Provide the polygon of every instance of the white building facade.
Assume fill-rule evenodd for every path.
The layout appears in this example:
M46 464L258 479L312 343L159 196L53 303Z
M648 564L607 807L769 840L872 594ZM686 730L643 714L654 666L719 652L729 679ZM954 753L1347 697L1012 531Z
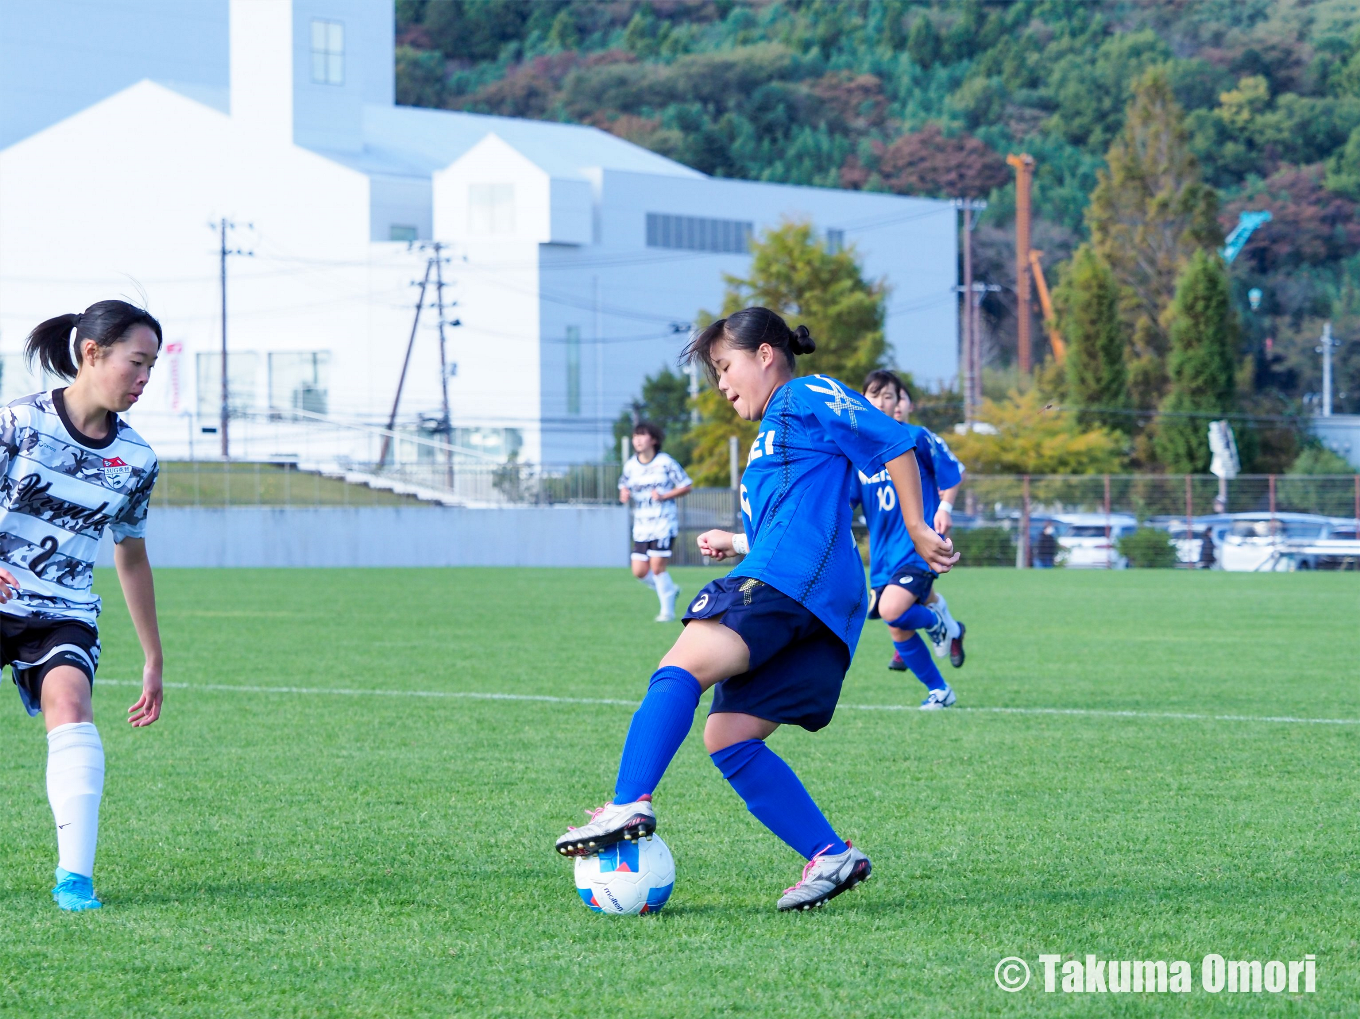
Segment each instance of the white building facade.
M145 304L164 324L167 346L152 386L130 417L166 457L216 455L221 397L220 223L228 221L227 312L229 401L244 439L252 421L274 419L382 424L390 412L430 251L418 242L441 242L444 291L429 287L397 418L403 430L440 416L446 379L455 444L488 456L558 465L599 459L609 446L611 423L649 375L674 362L699 311L721 306L724 275L747 272L749 238L786 220L809 221L830 244L853 246L867 274L889 286L886 331L894 362L928 384L952 381L957 371L957 215L945 201L711 178L593 128L396 106L391 0L0 0L0 398L10 399L45 383L29 375L18 352L36 322L117 295ZM251 456L296 456L286 428L248 448ZM445 355L441 378L436 297L444 300Z

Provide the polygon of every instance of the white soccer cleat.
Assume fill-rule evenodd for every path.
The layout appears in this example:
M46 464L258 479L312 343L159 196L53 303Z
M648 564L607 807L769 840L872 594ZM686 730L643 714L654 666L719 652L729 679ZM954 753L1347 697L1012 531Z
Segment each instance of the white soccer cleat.
M607 803L589 814L591 820L583 827L571 828L556 841L555 849L562 855L571 857L588 856L597 853L602 849L622 841L633 841L652 834L657 826L655 814L649 799L622 804Z
M925 711L942 710L955 704L957 698L955 693L950 686L946 685L943 689L931 690L926 698L921 704L919 710Z
M787 889L778 902L778 911L806 910L822 906L832 898L869 878L872 868L869 858L847 841L847 850L839 855L827 856L824 852L816 855L805 865L801 879L793 886Z

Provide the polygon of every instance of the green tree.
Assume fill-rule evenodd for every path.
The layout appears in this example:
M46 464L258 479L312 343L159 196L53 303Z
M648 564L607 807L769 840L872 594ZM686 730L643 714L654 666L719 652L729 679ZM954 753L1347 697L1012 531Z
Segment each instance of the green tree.
M548 36L548 45L556 49L565 50L574 50L580 44L580 37L576 21L571 9L567 7L561 10L553 21Z
M1123 326L1118 314L1119 293L1113 272L1088 243L1078 249L1053 296L1060 329L1068 344L1067 367L1067 398L1076 408L1078 422L1084 429L1097 425L1127 433L1132 431L1130 416L1118 412L1129 407L1129 399L1125 358L1126 340Z
M666 434L665 450L683 465L689 465L692 451L692 442L688 434L691 423L688 386L688 378L666 366L655 374L646 377L639 396L620 415L613 425L614 444L608 458L618 454L621 439L631 436L633 427L639 421L648 420L660 426Z
M1164 68L1151 70L1138 82L1122 131L1109 150L1106 169L1101 170L1086 214L1093 248L1113 272L1121 290L1121 314L1132 334L1131 388L1139 406L1153 406L1165 391L1166 377L1163 365L1170 343L1165 316L1175 293L1177 276L1193 253L1221 245L1223 234L1217 222L1217 192L1202 182L1197 162L1189 148L1183 112L1174 97Z
M1163 401L1155 438L1155 449L1167 469L1177 473L1197 473L1207 471L1211 457L1207 433L1210 418L1231 413L1234 405L1237 331L1230 300L1230 289L1226 268L1217 254L1200 251L1193 254L1178 281L1171 316L1170 391Z
M810 224L792 221L765 233L752 243L753 256L747 277L726 276L722 316L749 306L763 306L778 312L793 325L806 324L818 346L814 353L797 358L798 374L827 374L856 387L868 372L884 364L886 349L883 331L885 290L880 283L866 280L851 248L832 253L818 238ZM695 400L702 419L690 434L694 452L690 471L697 484L726 486L729 482L728 437L738 435L742 459L758 429L758 423L742 421L718 391L708 388ZM711 322L717 316L704 312L699 320Z

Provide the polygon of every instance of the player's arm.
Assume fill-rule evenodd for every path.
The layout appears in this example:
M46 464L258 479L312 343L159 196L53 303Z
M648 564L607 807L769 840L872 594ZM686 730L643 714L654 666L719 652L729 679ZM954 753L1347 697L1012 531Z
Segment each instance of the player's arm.
M126 603L144 653L143 686L141 696L129 710L129 721L134 726L148 726L159 718L163 699L162 673L163 669L163 653L158 626L153 577L143 538L126 537L114 547L115 564Z
M692 484L684 484L668 491L658 493L655 498L659 501L664 501L676 499L689 493L692 488Z
M948 536L952 526L952 512L955 501L961 486L961 482L949 488L940 491L940 497L941 501L936 513L934 523L934 529L941 535Z
M885 464L894 485L903 519L916 549L930 567L938 573L946 573L959 558L949 539L936 533L924 520L923 500L919 470L914 451L909 450Z
M701 533L697 539L698 547L704 556L718 561L750 553L745 533L735 533L719 529L714 529Z

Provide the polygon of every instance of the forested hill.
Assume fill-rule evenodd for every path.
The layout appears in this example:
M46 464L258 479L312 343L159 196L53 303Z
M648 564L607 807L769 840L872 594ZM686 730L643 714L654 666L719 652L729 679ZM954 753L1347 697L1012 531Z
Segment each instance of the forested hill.
M1258 386L1296 403L1316 382L1315 334L1323 316L1352 323L1360 188L1360 5L1353 0L1176 0L1164 2L801 0L779 2L587 0L398 0L398 100L406 103L593 124L713 175L941 196L979 195L991 200L979 238L982 275L1008 283L1012 186L1003 155L1022 149L1036 156L1036 241L1050 267L1067 258L1085 235L1084 213L1108 148L1121 129L1132 86L1150 67L1164 66L1205 180L1218 190L1225 229L1242 207L1269 208L1276 216L1233 267L1235 288L1262 287L1266 295L1258 317L1244 328L1245 343L1258 358ZM989 307L994 364L1008 361L1005 301ZM1360 356L1342 367L1343 408L1360 411Z

